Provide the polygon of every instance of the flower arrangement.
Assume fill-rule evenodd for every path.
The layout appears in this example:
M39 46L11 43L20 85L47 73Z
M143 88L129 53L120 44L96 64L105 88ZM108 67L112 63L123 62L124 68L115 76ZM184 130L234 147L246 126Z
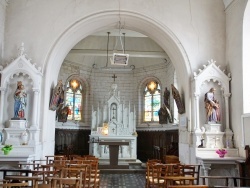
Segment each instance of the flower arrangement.
M224 155L228 152L224 149L220 149L216 150L216 153L219 154L219 155L221 158L225 156Z
M5 152L3 153L7 155L13 148L13 146L11 145L5 145L1 150Z

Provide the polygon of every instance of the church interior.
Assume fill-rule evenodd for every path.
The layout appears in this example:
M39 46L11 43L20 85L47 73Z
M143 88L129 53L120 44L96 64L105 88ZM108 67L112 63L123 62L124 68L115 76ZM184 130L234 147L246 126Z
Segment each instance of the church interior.
M171 159L176 159L175 164L195 166L198 170L198 176L192 184L202 184L206 186L224 185L229 186L250 186L250 140L247 134L250 130L250 88L248 82L249 78L250 16L250 2L246 0L211 0L207 1L191 0L128 1L124 0L109 1L90 1L70 0L66 1L0 0L0 149L0 179L8 178L7 171L14 173L22 166L27 170L35 171L37 161L44 161L43 167L57 161L60 155L72 160L78 157L91 156L98 160L101 178L93 187L106 187L119 186L108 182L115 177L121 181L125 181L128 187L171 187L173 182L183 182L164 179L155 186L148 176L151 165L150 160L158 160L163 165L170 163ZM78 179L72 184L82 187L83 181ZM138 180L130 185L131 180L125 172ZM56 178L48 178L50 183L60 181Z

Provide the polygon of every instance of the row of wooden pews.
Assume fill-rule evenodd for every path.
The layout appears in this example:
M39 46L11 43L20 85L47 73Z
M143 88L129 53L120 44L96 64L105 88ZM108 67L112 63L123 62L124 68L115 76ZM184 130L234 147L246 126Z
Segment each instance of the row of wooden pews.
M100 187L100 173L98 165L99 163L99 159L93 156L88 155L84 156L77 156L79 155L72 156L70 160L64 156L60 155L56 155L54 156L46 156L46 160L35 160L30 163L20 163L18 169L0 169L3 173L3 179L0 184L0 187L16 187L27 186L27 183L30 187L37 188L56 188L61 187L92 188L96 188ZM13 175L7 174L15 172L17 174Z
M180 164L180 163L176 161L176 163L162 163L161 160L156 159L152 159L147 161L146 166L147 169L146 174L146 188L154 187L165 188L169 187L178 186L182 187L189 186L196 187L200 186L199 183L200 165L188 165ZM200 187L208 187L204 185L203 185Z

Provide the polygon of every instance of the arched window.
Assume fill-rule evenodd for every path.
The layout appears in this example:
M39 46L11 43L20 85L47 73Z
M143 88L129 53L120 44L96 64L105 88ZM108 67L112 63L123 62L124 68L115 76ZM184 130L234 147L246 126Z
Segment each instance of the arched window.
M71 79L67 84L66 100L66 104L69 108L68 118L66 119L70 120L74 120L81 121L82 119L82 87L81 82L75 79Z
M147 83L144 92L144 121L147 122L155 122L159 121L158 110L159 112L161 101L161 94L160 85L155 81L150 81L148 82Z

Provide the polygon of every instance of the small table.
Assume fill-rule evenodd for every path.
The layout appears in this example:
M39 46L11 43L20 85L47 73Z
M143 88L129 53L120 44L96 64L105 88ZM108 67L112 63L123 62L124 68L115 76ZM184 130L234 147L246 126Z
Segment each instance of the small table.
M118 165L119 148L120 145L129 145L129 142L127 141L101 141L100 140L99 145L109 145L109 153L110 161L109 159L110 165L105 165L106 168L117 169L126 168L126 169L130 167L127 165Z

